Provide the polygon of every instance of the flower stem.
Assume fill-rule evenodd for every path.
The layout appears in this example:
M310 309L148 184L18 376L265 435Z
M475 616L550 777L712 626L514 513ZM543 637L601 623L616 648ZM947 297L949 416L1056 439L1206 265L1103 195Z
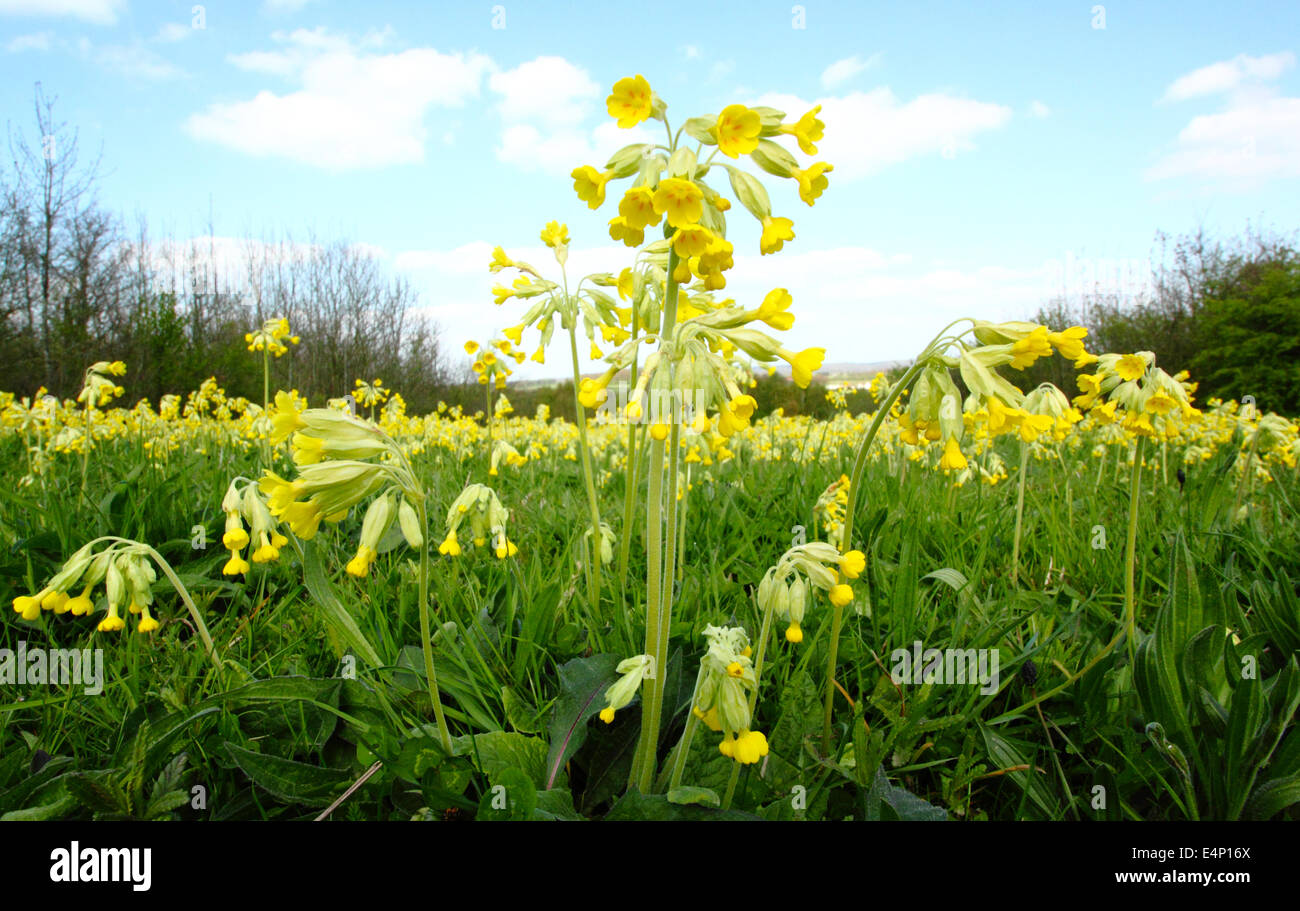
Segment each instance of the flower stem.
M451 738L444 713L435 671L432 647L428 590L430 567L427 509L424 499L419 499L417 507L417 516L424 539L420 551L419 580L419 614L423 655L429 695L435 714L439 734L444 750L450 755L452 751Z
M1136 546L1138 506L1142 468L1142 458L1145 439L1139 436L1134 449L1134 460L1130 483L1129 509L1125 559L1125 617L1130 653L1134 653L1136 648L1134 640L1135 618L1135 590Z
M894 386L879 407L874 418L858 448L850 477L849 492L841 535L841 550L852 549L852 537L855 508L870 448L880 427L904 389L908 387L918 376L926 359L926 354L922 354L912 365ZM838 655L838 645L843 619L843 607L833 606L832 623L825 686L822 749L827 755L830 750L830 738L834 692L834 678Z
M663 497L665 476L671 470L671 484L675 490L677 423L674 419L672 434L673 452L669 453L670 465L665 464L665 441L651 439L649 454L647 509L647 578L646 653L654 658L655 677L644 682L642 692L642 729L633 763L630 785L635 785L643 793L648 793L653 784L660 722L659 699L662 695L670 624L671 600L670 578L666 575L664 545L667 540L670 557L675 547L675 527L664 528ZM679 261L676 250L669 250L667 290L660 328L660 351L668 344L676 324L678 284L673 276ZM675 519L676 506L675 497L669 497L669 521Z
M1016 517L1013 540L1013 549L1009 580L1012 587L1019 588L1019 564L1021 537L1023 524L1023 516L1029 452L1029 444L1021 441L1021 456L1019 470Z
M579 387L581 379L576 339L576 325L569 325L569 332L574 380L573 390L576 421L578 425L584 478L590 512L591 536L587 549L589 602L593 610L598 610L601 582L601 569L599 557L600 527L599 506L594 482L592 462L587 432L587 418L579 397Z

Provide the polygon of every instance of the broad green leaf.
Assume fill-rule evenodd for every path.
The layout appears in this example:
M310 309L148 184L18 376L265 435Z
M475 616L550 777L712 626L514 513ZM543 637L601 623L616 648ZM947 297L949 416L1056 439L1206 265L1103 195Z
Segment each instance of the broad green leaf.
M326 806L339 796L358 776L349 770L323 767L265 754L258 753L228 742L223 745L231 759L253 782L281 801L312 806Z
M564 766L586 740L588 720L605 707L604 691L617 679L615 670L620 658L611 654L598 654L589 657L572 659L558 668L560 694L553 707L548 727L550 742L545 764L545 776L538 786L546 790L553 788L562 775Z

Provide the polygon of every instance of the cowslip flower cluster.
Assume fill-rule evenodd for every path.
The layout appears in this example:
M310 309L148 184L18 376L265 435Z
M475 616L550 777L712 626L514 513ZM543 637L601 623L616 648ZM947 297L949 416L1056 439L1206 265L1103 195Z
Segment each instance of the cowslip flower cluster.
M701 434L713 425L724 439L747 428L758 404L736 378L747 375L743 385L752 385L752 371L735 369L732 358L737 350L764 364L780 358L790 364L793 382L806 389L825 356L825 348L810 348L794 353L763 332L749 326L757 321L780 330L789 329L795 317L787 312L793 300L785 288L771 290L758 308L745 309L729 299L715 306L707 295L683 295L672 346L659 348L645 359L625 407L626 419L635 422L649 419L652 437L665 439L671 422L675 420ZM608 386L616 375L631 364L639 344L655 337L648 336L633 340L605 359L611 365L597 378L586 377L579 385L579 399L585 407L597 407L608 399Z
M83 545L38 593L16 597L13 602L14 610L25 620L35 620L43 610L58 614L70 613L74 616L89 616L96 608L90 594L102 581L106 592L107 614L97 627L100 632L115 632L125 628L126 622L120 612L124 607L128 614L140 615L137 632L145 633L155 631L160 626L149 610L154 601L151 587L156 580L156 573L149 558L150 548L135 542L114 542L97 554L93 551L99 540ZM79 585L81 592L70 594Z
M510 339L495 339L485 344L472 340L465 342L464 349L467 354L474 358L471 367L480 385L491 385L498 389L504 389L512 371L507 361L512 358L516 364L522 363L525 358L524 352L515 350Z
M118 385L115 378L125 376L127 366L121 361L108 362L102 361L93 364L86 370L82 389L76 400L89 408L105 406L115 398L124 394L123 386Z
M1056 351L1080 366L1098 360L1082 345L1087 329L1073 326L1058 333L1038 324L1016 321L997 323L970 319L954 322L971 324L964 333L941 335L918 359L919 374L910 392L907 408L898 420L900 441L912 446L941 441L943 448L937 468L949 472L962 472L970 466L960 444L969 429L978 429L977 436L990 438L1017 430L1027 442L1060 426L1061 420L1074 424L1076 415L1064 400L1045 389L1036 392L1028 409L1026 395L996 370L1006 365L1021 370ZM950 372L956 368L970 393L964 400Z
M276 398L276 411L271 420L274 446L289 438L298 476L290 482L268 469L258 484L270 514L288 525L292 533L305 540L315 536L321 522L339 523L354 506L373 494L379 494L367 509L356 554L346 567L350 575L364 577L376 559L378 543L396 518L406 539L413 548L423 547L424 532L416 507L425 497L399 444L375 424L329 408L298 410L294 399L281 391Z
M507 466L514 468L520 467L528 462L527 457L521 454L516 447L504 440L498 440L493 444L490 459L489 475L494 477L499 475L499 465L504 461Z
M1074 399L1074 405L1090 411L1090 415L1105 423L1118 422L1131 436L1172 438L1179 433L1176 419L1191 420L1200 417L1200 411L1192 406L1188 390L1184 383L1156 366L1154 353L1147 351L1128 354L1103 354L1098 358L1096 371L1091 374L1082 374L1076 379L1082 394Z
M463 523L469 521L471 538L475 547L485 547L490 542L494 553L500 560L517 554L518 549L515 543L509 539L507 532L509 513L493 490L485 485L475 483L467 486L449 507L446 519L446 535L438 550L443 556L458 556L463 552L457 535Z
M843 553L834 545L824 542L811 542L790 548L773 567L769 568L758 588L757 602L761 610L772 610L779 619L788 623L784 638L793 645L802 642L802 627L811 589L824 590L833 606L843 607L853 602L854 594L851 586L841 579L857 579L865 569L865 556L861 551L851 550Z
M652 656L643 654L624 659L616 666L616 671L621 677L605 690L606 706L600 711L599 716L604 723L611 724L615 718L615 713L630 704L637 694L643 681L654 677L654 660Z
M291 334L288 319L282 318L267 319L259 330L245 334L245 340L248 344L247 350L251 352L266 351L277 358L287 353L288 349L287 341L289 345L297 345L300 341L299 337Z
M742 627L719 627L710 625L703 630L708 646L702 659L691 710L710 730L724 734L718 748L721 753L741 764L755 764L770 751L765 735L760 731L752 730L751 695L758 689L748 636Z
M224 575L246 574L250 569L250 563L241 557L241 550L250 547L249 556L254 563L266 563L278 560L281 550L288 542L286 537L276 529L277 524L259 490L256 482L243 478L236 478L231 481L222 502L222 509L226 516L222 544L232 555L222 569Z
M725 214L732 204L704 180L718 153L735 161L746 155L765 173L795 181L799 198L811 207L826 189L833 166L822 161L801 169L795 156L773 139L785 135L794 136L803 154L814 155L825 128L815 108L793 123L786 122L784 112L771 108L730 104L717 114L688 118L680 128L688 137L713 150L704 164L698 167L695 153L688 148L647 143L631 144L617 151L600 171L591 166L580 166L571 173L577 195L593 210L604 204L609 182L637 175L618 203L618 214L608 222L611 238L634 248L644 244L646 229L666 221L665 237L674 231L673 244L683 263L680 281L692 274L713 291L725 286L724 272L733 266L733 247L726 237ZM754 176L722 160L717 164L726 170L734 195L761 225L760 253L775 253L794 237L792 219L773 216L768 192ZM607 99L607 110L621 128L630 128L652 118L667 124L665 103L654 93L642 75L620 79Z
M359 405L373 408L375 406L382 405L389 397L391 390L385 388L382 379L377 378L368 383L359 378L355 382L354 398Z

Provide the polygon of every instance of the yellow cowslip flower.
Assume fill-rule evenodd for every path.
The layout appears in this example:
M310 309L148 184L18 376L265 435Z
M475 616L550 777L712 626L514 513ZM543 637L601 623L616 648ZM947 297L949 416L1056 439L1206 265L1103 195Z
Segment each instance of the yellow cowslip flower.
M1076 362L1086 356L1092 357L1084 349L1083 340L1087 335L1088 331L1087 327L1075 326L1059 332L1048 332L1048 339L1055 346L1062 356Z
M574 187L580 200L587 202L589 209L595 210L601 206L605 200L606 186L608 182L614 175L614 171L610 170L599 172L589 165L585 165L571 171L571 176L574 180Z
M644 230L631 224L625 216L620 215L613 218L609 223L609 233L612 240L621 241L626 247L637 247L644 243Z
M760 240L760 248L761 254L769 254L778 252L784 247L784 242L796 238L793 229L793 221L789 218L769 216L761 218L762 232Z
M792 644L800 644L803 640L803 633L800 624L792 621L788 626L785 632L786 641Z
M464 349L466 353L471 356L475 355L480 347L479 341L471 340L464 343Z
M618 80L613 87L612 94L607 97L607 110L610 116L616 118L619 127L625 129L633 127L649 118L653 110L653 95L649 83L641 74L634 77L628 77Z
M619 205L619 213L630 227L642 229L658 224L662 216L654 207L654 192L650 187L642 185L633 187L626 191Z
M818 105L802 116L795 124L782 124L779 129L780 133L795 136L802 152L807 155L817 155L817 149L815 142L823 140L825 124L816 115L821 111L821 105Z
M714 235L709 229L697 224L691 224L679 228L673 238L673 249L682 260L688 260L693 257L701 256L708 248L714 239ZM677 281L681 282L689 279L689 264L686 264L687 273L684 277L675 273L674 277Z
M837 607L844 607L851 603L853 599L853 592L851 586L841 583L831 587L828 593L831 603Z
M515 295L515 291L502 285L498 284L493 286L492 291L494 298L494 303L501 306L507 300Z
M1048 339L1048 330L1043 326L1038 326L1030 333L1013 343L1011 351L1013 358L1009 365L1014 369L1024 369L1033 364L1038 358L1050 356L1052 352L1051 344Z
M652 200L654 211L665 216L670 227L681 228L694 225L699 222L703 214L703 191L691 181L683 178L670 177L660 181L654 193Z
M791 328L795 319L794 315L787 312L792 303L792 296L786 288L776 288L767 294L755 314L755 318L762 321L772 328L783 331Z
M242 559L238 550L232 550L230 560L223 566L222 575L237 575L247 573L252 568L246 560Z
M811 207L828 186L828 180L824 175L833 170L833 166L823 162L818 162L805 169L797 169L792 173L798 184L799 198Z
M945 445L944 453L938 466L944 470L962 470L968 467L968 461L963 454L955 436L949 436Z
M856 550L850 550L842 555L839 561L840 570L848 579L858 579L865 569L866 561L863 552Z
M540 238L548 247L556 248L562 245L567 245L569 238L567 226L552 219L540 233Z
M764 735L760 731L740 730L735 736L728 735L719 745L719 750L722 754L743 764L752 764L756 763L769 752L769 746Z
M1159 415L1166 415L1179 406L1179 401L1163 389L1158 389L1148 398L1144 406L1145 411Z
M445 556L458 556L462 553L457 537L455 529L448 532L444 540L438 547L438 552Z
M514 344L521 344L522 333L525 327L524 323L516 326L507 328L503 330L502 334L508 338Z
M751 153L758 145L761 129L761 121L758 113L741 104L732 104L723 109L718 118L714 131L717 141L718 150L729 157L735 159L741 155Z
M807 388L811 381L812 374L821 367L825 354L825 348L812 348L806 349L796 354L782 348L777 350L777 355L789 363L792 369L792 378L796 385L802 388Z
M498 245L494 249L492 253L492 261L489 265L489 271L495 273L500 271L505 268L510 268L515 266L515 262L509 258L502 247Z
M1127 354L1122 356L1115 362L1114 369L1117 375L1125 381L1133 381L1142 377L1147 369L1147 361L1138 354Z
M617 290L621 299L626 300L631 300L633 296L635 288L635 275L630 267L625 267L620 273L617 279ZM622 318L621 312L619 316L621 322L625 322Z

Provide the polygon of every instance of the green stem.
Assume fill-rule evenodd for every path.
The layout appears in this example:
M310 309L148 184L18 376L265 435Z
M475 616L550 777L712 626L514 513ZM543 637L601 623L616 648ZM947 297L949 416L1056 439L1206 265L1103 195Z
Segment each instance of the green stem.
M587 432L587 418L579 397L579 388L581 377L576 339L576 325L569 325L569 332L574 380L573 394L576 420L578 424L584 476L591 522L591 536L587 549L589 601L593 610L598 609L601 583L601 569L599 557L600 527L599 506L594 482L592 462Z
M626 592L627 573L630 555L638 464L639 433L640 423L629 422L626 454L625 491L623 516L618 563L619 586L621 591ZM639 352L639 346L634 349L630 369L629 388L634 388L637 380ZM631 340L635 341L639 334L639 311L633 306Z
M841 550L852 549L852 537L855 509L870 448L880 427L904 389L908 387L919 374L926 359L925 355L918 358L894 386L879 407L874 418L858 448L850 476L849 493L841 535ZM838 655L838 644L843 621L843 608L834 605L825 684L822 748L824 754L829 754L834 689L834 678Z
M1129 510L1126 545L1125 568L1125 617L1130 653L1135 652L1136 645L1134 641L1135 617L1135 590L1136 546L1138 507L1142 468L1142 458L1145 439L1139 436L1134 449L1134 461L1130 484Z
M665 463L665 442L651 438L647 504L647 592L646 653L654 658L655 678L644 682L642 693L642 729L634 759L630 784L637 786L642 793L648 793L653 783L659 731L660 715L656 698L662 695L663 677L666 673L666 657L672 592L665 592L665 531L671 548L675 542L674 528L665 529L663 521L663 496L665 476L670 469ZM660 352L668 345L675 329L678 298L678 283L673 276L679 261L676 250L669 250L667 290L660 328ZM671 454L671 482L675 488L676 455ZM669 517L675 517L676 502L674 498L669 504ZM677 424L674 420L671 439L676 443Z
M419 499L417 507L417 516L424 540L420 549L419 584L419 613L423 655L429 695L435 714L439 734L443 747L449 756L452 752L452 743L441 700L434 665L428 594L430 567L427 509L424 499Z
M1019 471L1017 504L1010 575L1010 582L1013 587L1019 588L1019 562L1025 492L1029 451L1029 444L1022 441Z

